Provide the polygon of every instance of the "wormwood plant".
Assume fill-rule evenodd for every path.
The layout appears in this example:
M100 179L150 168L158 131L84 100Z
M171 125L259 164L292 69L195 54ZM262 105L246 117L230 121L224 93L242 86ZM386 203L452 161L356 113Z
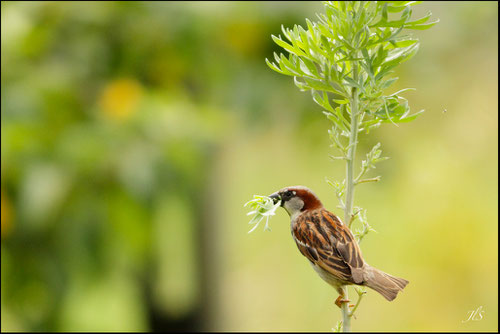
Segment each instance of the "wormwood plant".
M249 206L252 210L246 215L254 215L248 224L254 224L254 226L248 233L253 232L258 226L263 219L266 218L265 230L271 230L269 226L269 220L270 216L275 215L276 210L280 207L281 203L281 199L275 205L273 200L267 196L254 195L254 199L248 202L243 206Z
M366 210L354 206L354 193L356 185L379 181L381 177L366 177L377 163L388 158L381 156L380 143L376 144L362 160L357 173L354 171L358 137L385 123L397 124L414 120L422 111L411 114L407 99L401 95L410 88L388 93L388 89L399 78L391 76L396 67L414 56L419 47L419 41L407 34L407 30L423 30L431 27L438 21L430 22L431 12L419 19L412 19L412 8L422 1L334 1L324 3L325 13L317 15L318 20L314 22L306 19L306 27L296 25L291 29L282 27L283 36L272 36L273 41L284 49L288 54L274 54L274 62L265 59L269 67L278 73L293 77L295 85L302 91L310 91L314 102L321 106L332 127L328 132L333 146L339 153L331 159L344 161L346 166L346 177L340 182L327 180L334 190L344 214L344 222L351 228L357 219L359 226L354 232L359 243L372 228L366 220ZM366 291L356 287L358 301L350 312L348 303L341 304L342 320L337 325L336 330L350 331L350 321ZM251 205L256 206L261 203L254 222L273 213L276 208L267 198L256 199ZM347 288L344 286L344 294L347 300Z

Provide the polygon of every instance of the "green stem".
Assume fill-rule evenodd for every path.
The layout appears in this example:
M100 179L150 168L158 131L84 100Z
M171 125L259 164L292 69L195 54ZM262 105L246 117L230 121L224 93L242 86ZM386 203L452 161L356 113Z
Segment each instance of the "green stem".
M380 181L380 176L378 176L374 178L364 179L360 179L362 180L355 181L355 185L358 184L372 182L376 182Z
M349 311L349 303L344 301L341 305L342 322L342 326L343 332L350 332L350 325L351 319ZM348 293L347 286L345 285L341 287L343 293L344 299L348 299Z
M353 317L355 312L357 309L365 293L366 292L358 292L358 298L357 302L351 311L349 315L349 317Z
M351 121L350 130L349 147L346 166L346 195L344 217L344 222L348 223L350 220L353 213L355 177L354 176L354 162L356 149L357 145L358 127L358 93L356 88L352 88L351 107ZM355 67L354 71L354 75L355 81L357 78L357 67Z
M350 223L353 213L355 178L354 173L354 162L357 143L358 127L358 105L359 93L357 88L352 88L350 101L351 107L351 121L350 128L349 147L346 166L346 192L344 216L345 225ZM348 301L344 302L341 307L343 326L343 331L347 333L351 331ZM355 62L353 65L353 78L356 82L358 79L358 66ZM348 299L348 293L347 286L343 286L342 288L344 295L344 299Z

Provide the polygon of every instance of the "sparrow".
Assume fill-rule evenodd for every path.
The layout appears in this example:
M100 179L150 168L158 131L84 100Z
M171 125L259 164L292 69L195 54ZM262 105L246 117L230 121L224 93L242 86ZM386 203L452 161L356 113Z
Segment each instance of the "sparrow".
M389 301L394 300L398 294L410 281L392 276L367 264L364 260L358 244L350 230L336 215L325 209L317 196L309 189L303 186L290 186L282 189L270 195L275 204L281 200L281 206L287 211L291 219L291 234L301 254L307 258L312 266L322 279L335 288L340 295L334 303L341 308L341 303L350 302L343 297L342 286L347 285L353 285L365 286L376 291Z

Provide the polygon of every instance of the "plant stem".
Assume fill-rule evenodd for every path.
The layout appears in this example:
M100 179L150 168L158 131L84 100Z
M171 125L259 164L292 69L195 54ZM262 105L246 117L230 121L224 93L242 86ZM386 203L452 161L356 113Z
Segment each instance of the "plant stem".
M349 303L344 301L341 305L342 322L342 326L343 332L350 332L350 322L351 318L349 315ZM348 290L346 285L345 285L341 287L343 293L344 299L348 299Z
M358 89L353 87L351 95L351 120L350 129L349 146L346 167L346 196L345 201L344 222L349 223L353 213L355 177L354 176L354 161L357 144L358 128ZM357 80L357 66L355 65L353 73L354 80Z
M349 317L353 317L355 312L357 309L362 299L365 294L364 292L358 292L358 299L355 305L351 311L349 315Z
M358 95L359 93L357 88L352 88L350 101L351 107L351 118L350 129L349 146L346 167L346 192L344 216L344 220L345 224L349 224L353 213L355 177L354 174L354 162L357 143L358 127ZM350 322L351 318L349 315L349 302L344 302L341 307L343 326L343 332L350 332ZM353 78L356 82L358 79L358 66L355 62L353 65ZM347 286L343 286L342 288L344 295L344 299L348 300L348 291Z

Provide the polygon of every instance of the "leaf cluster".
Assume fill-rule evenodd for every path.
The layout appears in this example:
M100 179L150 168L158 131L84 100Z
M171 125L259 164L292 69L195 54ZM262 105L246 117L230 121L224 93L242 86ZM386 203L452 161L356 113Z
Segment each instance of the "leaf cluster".
M328 117L335 125L335 129L344 135L348 134L351 114L352 90L357 89L359 93L361 115L359 121L360 129L367 131L383 122L397 123L411 121L419 114L411 114L407 101L399 95L404 90L385 96L384 91L392 85L398 78L390 76L396 66L408 60L416 54L420 41L403 32L407 30L423 30L431 27L438 21L430 22L431 12L419 19L412 20L412 7L420 1L333 1L324 3L326 13L319 14L316 23L306 19L306 28L296 24L292 29L282 27L283 36L272 36L273 41L287 51L288 55L274 53L274 62L265 59L269 67L279 73L294 77L295 85L304 91L310 90L314 101L324 109Z
M279 208L281 204L281 199L275 204L271 198L267 196L255 195L253 199L244 204L244 207L250 206L251 210L247 215L254 215L248 224L255 225L248 233L253 232L258 226L263 219L266 218L265 230L271 230L269 226L269 220L270 216L275 215L275 211Z

